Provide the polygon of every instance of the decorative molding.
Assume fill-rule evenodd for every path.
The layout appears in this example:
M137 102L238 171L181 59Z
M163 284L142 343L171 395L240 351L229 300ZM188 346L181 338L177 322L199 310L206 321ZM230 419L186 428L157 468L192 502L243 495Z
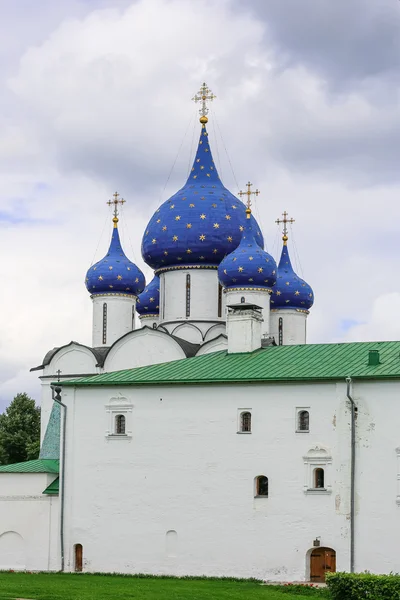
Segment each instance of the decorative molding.
M304 481L303 490L306 495L323 495L332 493L331 475L332 465L332 458L331 451L325 446L318 444L311 448L303 458L304 464ZM321 467L324 471L324 488L314 488L314 470Z
M176 266L161 267L155 270L155 274L158 275L161 273L174 270L196 269L209 269L216 270L218 269L218 265L174 265Z

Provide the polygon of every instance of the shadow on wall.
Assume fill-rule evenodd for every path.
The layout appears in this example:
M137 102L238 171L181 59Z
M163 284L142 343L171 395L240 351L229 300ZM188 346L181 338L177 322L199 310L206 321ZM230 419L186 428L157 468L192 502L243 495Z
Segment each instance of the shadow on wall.
M0 570L7 570L11 569L16 570L25 570L26 566L25 553L25 543L23 537L15 531L8 531L0 535Z

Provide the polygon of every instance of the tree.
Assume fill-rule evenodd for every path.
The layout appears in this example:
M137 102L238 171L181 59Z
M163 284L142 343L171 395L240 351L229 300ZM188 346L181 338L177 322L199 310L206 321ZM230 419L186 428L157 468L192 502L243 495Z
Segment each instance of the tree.
M16 395L11 403L0 417L0 464L9 464L31 460L38 458L40 443L40 408L35 405L35 401L25 393L21 393Z

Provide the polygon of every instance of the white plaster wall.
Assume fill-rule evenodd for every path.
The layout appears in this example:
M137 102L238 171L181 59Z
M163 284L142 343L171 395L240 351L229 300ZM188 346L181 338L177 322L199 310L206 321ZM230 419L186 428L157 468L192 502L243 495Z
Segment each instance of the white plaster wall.
M214 339L200 347L200 348L196 354L198 356L224 350L226 350L228 345L228 341L226 336L221 335Z
M237 304L241 303L241 299L244 298L246 303L251 303L259 306L263 309L262 311L263 323L261 329L261 335L269 335L270 331L270 293L266 291L254 290L251 289L247 290L238 290L234 288L224 290L225 301L227 306L231 304Z
M307 313L298 311L294 309L276 309L270 311L270 325L271 335L274 336L276 342L278 345L279 335L279 318L283 317L283 345L291 345L306 344Z
M166 362L179 359L186 357L180 346L170 337L165 333L147 328L143 328L135 331L118 341L110 350L105 361L104 370L107 372Z
M152 328L157 328L157 327L159 323L159 316L149 315L144 314L146 315L139 315L139 318L141 326L142 327L146 326Z
M66 525L67 569L73 569L73 544L82 543L86 570L211 575L253 576L277 580L300 580L306 578L306 555L316 537L320 536L321 544L337 550L337 570L347 570L349 565L349 488L350 424L344 385L326 384L295 384L114 388L90 388L75 390L66 388L62 399L68 404ZM330 449L333 457L331 476L332 494L304 494L304 456L313 446L322 444ZM132 405L131 438L107 438L108 418L105 407L111 397L120 396ZM397 545L399 511L394 522L396 474L382 463L379 478L383 485L390 481L391 524L379 543L393 548ZM237 433L238 413L242 408L251 409L253 416L253 433L245 436ZM307 407L310 412L310 433L296 433L296 407ZM253 497L254 479L257 475L269 476L270 494L268 499ZM357 524L379 541L382 519L386 518L382 512L375 520ZM385 567L396 570L397 553L390 551ZM367 386L362 395L366 404L378 401ZM390 406L398 417L400 411L396 393L391 396ZM357 568L364 568L364 550L360 544ZM390 463L399 436L396 432L396 442L388 442ZM168 531L175 531L172 551L166 535ZM364 440L368 427L359 434ZM364 453L363 442L359 442L359 451ZM383 569L379 559L374 568ZM369 502L369 495L363 496L362 501Z
M253 310L242 311L228 314L227 321L228 353L251 352L261 347L261 338L262 316Z
M58 570L60 565L59 542L58 507L58 497L43 495L43 491L57 476L40 473L0 473L0 569L31 570Z
M105 295L103 296L92 296L93 306L93 320L92 343L92 347L111 346L118 338L135 329L135 321L132 314L132 310L136 308L136 297L126 296L115 296ZM107 321L106 342L103 344L103 305L107 303Z

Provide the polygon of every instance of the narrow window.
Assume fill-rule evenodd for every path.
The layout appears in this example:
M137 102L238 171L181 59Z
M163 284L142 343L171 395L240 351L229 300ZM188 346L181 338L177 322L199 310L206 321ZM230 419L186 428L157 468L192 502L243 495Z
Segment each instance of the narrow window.
M190 274L187 274L186 277L186 317L189 317L190 315L190 297L191 287Z
M107 305L105 302L103 305L103 334L102 338L103 344L106 344L107 340Z
M132 306L132 330L136 329L135 328L135 308L136 307Z
M309 412L305 410L303 410L298 412L298 431L309 431Z
M74 568L75 572L81 572L83 567L83 548L81 544L76 544L74 548L74 555L75 553L74 560Z
M115 419L115 433L118 435L125 435L125 428L126 420L124 415L117 415Z
M249 412L242 412L240 418L240 431L243 432L251 432L251 413Z
M281 317L279 318L278 333L278 345L283 345L283 318Z
M256 479L256 496L259 496L268 497L268 478L265 476L258 476Z
M221 317L222 315L222 287L220 283L218 286L218 317Z
M320 488L324 488L324 469L320 468L316 468L314 471L314 487L320 489Z

